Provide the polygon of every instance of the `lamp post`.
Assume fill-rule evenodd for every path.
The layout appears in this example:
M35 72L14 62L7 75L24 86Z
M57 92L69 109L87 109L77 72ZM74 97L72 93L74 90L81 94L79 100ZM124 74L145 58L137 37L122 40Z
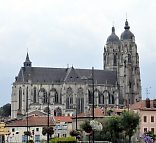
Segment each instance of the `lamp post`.
M47 122L48 128L47 129L49 130L49 104L50 92L48 95L48 102L47 100L48 105L48 109ZM47 143L49 143L49 131L47 133Z
M77 94L76 96L76 102L75 107L76 111L75 109L76 117L76 131L78 129L77 126Z
M26 116L27 121L26 119L27 123L27 142L28 142L28 89L27 87L26 100L26 113L27 113L26 115L27 117Z
M94 116L94 67L92 67L92 91L93 89L92 94L93 96L92 103L93 101L92 105L93 103L92 108L92 117L93 121L95 117ZM94 132L93 130L92 139L93 143L94 143Z

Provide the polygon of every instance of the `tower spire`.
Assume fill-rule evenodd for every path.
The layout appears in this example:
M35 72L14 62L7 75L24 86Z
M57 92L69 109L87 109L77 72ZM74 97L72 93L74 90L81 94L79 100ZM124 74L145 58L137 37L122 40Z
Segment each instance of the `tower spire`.
M26 57L24 64L24 67L31 67L31 63L33 62L30 61L28 51Z
M124 26L125 31L126 29L130 29L130 25L129 27L127 19L126 17L125 28Z

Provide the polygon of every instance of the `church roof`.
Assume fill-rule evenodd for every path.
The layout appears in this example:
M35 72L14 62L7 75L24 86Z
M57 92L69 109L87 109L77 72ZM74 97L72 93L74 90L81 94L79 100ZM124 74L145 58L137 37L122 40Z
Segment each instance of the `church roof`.
M122 33L120 38L122 39L120 40L133 40L131 39L135 36L134 35L129 29L130 29L130 25L129 27L128 22L126 18L125 26L124 29L126 30Z
M107 44L110 43L120 43L119 37L115 34L115 27L112 27L112 31L111 35L107 38Z
M24 83L30 81L33 83L55 83L64 83L64 82L68 83L72 82L81 83L87 82L92 83L92 81L88 79L92 77L92 69L75 69L74 67L68 68L54 68L36 67L22 67L16 79L15 83L19 83L23 82ZM99 70L95 69L94 72L94 82L97 84L108 84L115 85L117 81L117 76L115 71Z

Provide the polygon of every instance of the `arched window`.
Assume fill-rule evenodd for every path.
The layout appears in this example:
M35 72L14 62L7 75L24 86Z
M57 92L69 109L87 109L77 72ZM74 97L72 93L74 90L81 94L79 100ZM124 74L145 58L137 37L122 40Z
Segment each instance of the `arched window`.
M51 113L51 111L49 107L45 107L44 110L44 112L49 113L47 112Z
M104 104L105 103L104 100L104 94L103 94L99 92L98 96L99 102L99 104Z
M128 54L128 63L131 63L131 56L132 55Z
M46 90L43 88L41 88L39 92L39 103L48 103L48 98Z
M113 95L109 93L108 95L109 103L110 104L114 104L114 95Z
M55 109L54 112L54 116L62 116L62 112L61 107L60 109L59 107Z
M72 109L73 107L73 93L72 88L69 87L66 92L66 109Z
M35 104L37 101L37 94L36 87L34 87L34 90L33 101Z
M44 92L43 95L43 103L48 103L48 101L47 92Z
M84 98L83 89L81 88L79 88L77 94L76 102L77 108L77 113L81 113L84 112Z
M89 89L88 92L89 104L92 104L93 102L93 96L91 91Z
M28 92L28 86L26 89L26 109L28 112L28 105L29 107L28 102L28 97L29 99Z
M50 92L50 98L54 98L54 103L56 103L54 104L59 103L59 97L57 92L55 88L53 88Z
M114 54L113 61L113 65L116 66L117 64L117 56L118 55Z
M19 91L19 110L23 109L22 108L22 88L20 86Z

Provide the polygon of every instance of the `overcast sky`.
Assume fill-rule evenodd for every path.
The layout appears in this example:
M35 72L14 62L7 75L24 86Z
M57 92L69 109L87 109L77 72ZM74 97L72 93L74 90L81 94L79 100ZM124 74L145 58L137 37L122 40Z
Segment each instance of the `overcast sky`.
M127 12L127 17L130 27L131 32L135 35L136 43L138 47L138 51L140 58L140 63L142 87L142 95L144 100L146 97L155 98L156 89L155 87L156 75L156 23L156 1L154 0L90 0L0 0L0 76L0 106L12 101L11 100L11 90L13 82L25 60L27 49L29 52L30 59L32 62L33 66L48 67L67 67L67 65L72 66L72 65L76 68L90 68L93 66L97 69L103 69L103 48L106 43L107 38L111 33L111 28L114 22L116 33L119 37L124 30L124 26L126 18L126 14ZM147 96L146 91L147 87L149 89L149 93Z

